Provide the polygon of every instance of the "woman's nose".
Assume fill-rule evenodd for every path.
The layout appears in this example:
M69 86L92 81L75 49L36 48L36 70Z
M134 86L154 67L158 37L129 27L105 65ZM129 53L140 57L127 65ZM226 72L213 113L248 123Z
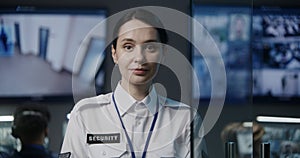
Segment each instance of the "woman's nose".
M145 54L141 46L138 46L136 49L135 53L134 54L134 62L141 63L145 62Z

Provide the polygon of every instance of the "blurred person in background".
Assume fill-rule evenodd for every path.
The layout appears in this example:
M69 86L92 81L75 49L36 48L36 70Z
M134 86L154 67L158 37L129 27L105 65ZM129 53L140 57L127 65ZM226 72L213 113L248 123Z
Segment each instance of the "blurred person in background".
M13 158L54 158L51 152L47 150L46 146L48 138L47 139L48 133L48 124L50 120L50 113L46 107L38 106L21 106L16 109L14 113L14 119L12 129L12 135L16 138L20 139L22 145L21 150L13 155Z

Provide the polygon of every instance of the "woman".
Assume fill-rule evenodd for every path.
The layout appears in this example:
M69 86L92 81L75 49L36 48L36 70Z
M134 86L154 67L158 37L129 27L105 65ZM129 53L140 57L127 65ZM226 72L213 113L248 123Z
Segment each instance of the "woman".
M160 20L150 12L143 10L134 10L119 20L114 30L114 37L118 37L112 42L111 51L113 60L118 66L122 77L114 92L108 94L82 100L73 108L61 152L60 157L82 158L87 157L156 157L190 157L191 153L190 136L190 122L191 114L189 106L158 95L152 85L152 80L158 71L159 65L164 55L164 46L167 42L167 35ZM195 143L195 147L200 148L201 140L197 133L195 136L199 142Z

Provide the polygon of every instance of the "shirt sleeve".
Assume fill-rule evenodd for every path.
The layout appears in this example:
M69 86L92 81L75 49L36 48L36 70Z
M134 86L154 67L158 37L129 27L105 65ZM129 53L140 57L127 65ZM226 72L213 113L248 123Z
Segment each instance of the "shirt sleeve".
M203 128L200 128L202 124L202 120L200 116L197 112L191 111L190 113L194 117L190 117L189 121L187 121L185 127L185 131L179 139L177 139L177 148L175 148L176 152L180 157L189 158L208 158L207 153L206 144L204 138L204 132Z
M71 113L71 115L66 131L63 143L61 150L61 153L59 154L59 158L86 158L88 157L87 154L85 139L86 137L84 133L84 128L81 120L77 112L73 110Z
M193 138L192 136L193 142L193 158L208 158L206 143L204 137L205 132L204 131L203 127L201 127L202 123L202 121L201 117L197 112L194 118L191 126L193 126Z

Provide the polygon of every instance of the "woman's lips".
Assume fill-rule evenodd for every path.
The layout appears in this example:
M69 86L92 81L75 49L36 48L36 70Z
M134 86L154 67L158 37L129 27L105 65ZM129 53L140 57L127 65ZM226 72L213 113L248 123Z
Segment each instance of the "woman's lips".
M133 74L138 75L145 75L146 74L148 70L143 68L138 68L136 69L131 69L133 73Z

